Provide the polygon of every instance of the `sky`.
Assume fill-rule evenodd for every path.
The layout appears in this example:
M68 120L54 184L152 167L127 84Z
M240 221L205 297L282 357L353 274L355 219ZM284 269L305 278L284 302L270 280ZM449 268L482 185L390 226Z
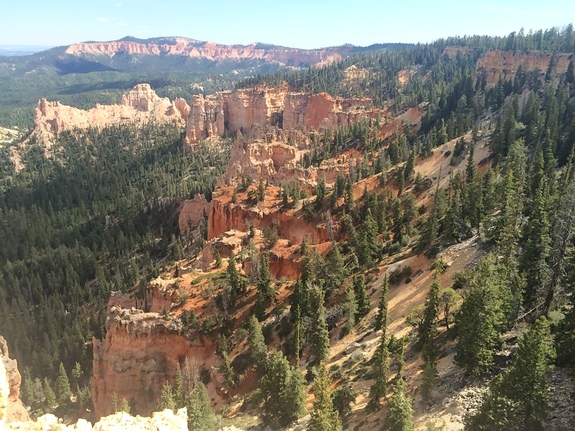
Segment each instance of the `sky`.
M26 45L59 46L84 41L101 41L116 40L128 35L140 38L163 36L179 36L225 44L247 44L258 42L306 49L340 45L346 43L362 46L378 43L404 42L408 43L429 42L444 37L471 34L505 35L522 28L526 31L559 27L575 22L575 8L573 0L487 0L470 2L465 0L392 0L162 0L0 0L0 46Z

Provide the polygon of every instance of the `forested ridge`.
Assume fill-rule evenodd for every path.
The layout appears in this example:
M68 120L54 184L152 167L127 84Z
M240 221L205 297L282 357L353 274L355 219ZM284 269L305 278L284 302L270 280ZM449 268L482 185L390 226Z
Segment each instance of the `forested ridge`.
M230 254L227 268L206 280L216 318L200 320L187 311L179 317L185 328L213 338L226 391L243 387L247 375L259 379L258 389L243 399L244 407L275 429L289 424L304 414L306 389L315 395L308 429L333 430L349 427L412 430L415 415L438 406L439 361L450 355L467 382L489 386L465 420L465 430L546 430L555 389L550 378L553 366L574 373L575 315L573 230L575 222L575 92L574 67L575 35L569 25L565 29L512 34L506 37L452 38L398 52L354 55L328 67L258 76L241 82L240 87L287 82L292 89L348 97L370 97L396 114L418 105L425 112L419 128L405 126L383 141L377 134L383 119L365 120L352 126L310 134L309 150L301 160L301 168L317 167L327 160L348 157L348 175L341 173L330 187L320 178L311 195L295 182L278 186L282 212L291 211L311 225L330 224L330 250L321 254L310 237L296 251L300 274L294 283L271 279L268 261L282 229L267 228L256 258L253 225L243 246L253 253ZM0 324L24 370L24 400L38 409L51 410L50 390L57 387L56 375L71 375L80 388L89 382L91 353L86 343L92 336L102 337L105 302L110 291L135 289L182 258L191 259L202 245L177 231L174 213L179 200L201 192L210 196L227 162L229 143L200 147L189 155L183 154L181 131L151 123L141 129L126 126L61 133L50 157L32 141L25 156L26 169L16 174L9 162L2 164L1 234ZM490 48L517 51L545 50L570 54L567 72L518 71L514 79L489 86L475 68L480 57ZM388 290L401 290L417 276L407 264L386 273L376 286L378 270L413 255L433 259L432 279L424 301L405 315L411 335L397 338L389 327ZM214 426L202 383L185 390L186 369L180 373L174 389L167 383L160 405L202 410L189 424L205 430ZM373 355L329 366L331 348L339 338L362 341L370 333L378 333ZM453 275L448 286L442 276L448 268L441 253L451 246L473 240L478 246L478 261ZM269 184L256 178L242 178L234 187L230 203L256 207L267 199ZM440 146L452 169L445 181L416 172L416 167L437 156ZM236 267L236 262L250 261L256 269L247 278ZM234 322L234 313L247 305L250 317L246 322ZM353 66L367 73L350 81L344 72ZM475 151L487 142L490 154L479 161ZM396 78L402 69L414 72L404 85ZM421 373L409 372L409 362L421 361ZM351 385L359 380L367 389L360 396ZM450 45L466 48L454 55L444 53ZM253 302L246 305L247 292L255 291ZM215 267L220 268L222 258L214 252ZM359 199L353 188L366 187ZM366 403L352 409L356 398ZM376 184L369 192L365 180ZM516 334L511 345L507 334Z

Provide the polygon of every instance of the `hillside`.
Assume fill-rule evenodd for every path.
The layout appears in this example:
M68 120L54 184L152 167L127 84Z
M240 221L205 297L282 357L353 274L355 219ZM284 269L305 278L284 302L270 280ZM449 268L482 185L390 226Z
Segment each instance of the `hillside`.
M116 105L101 105L85 111L42 99L36 112L36 128L23 143L2 148L0 234L6 245L0 249L0 324L23 375L21 396L34 415L49 412L95 420L123 409L146 416L158 409L187 407L189 429L214 429L217 423L249 429L327 429L566 430L574 423L573 370L575 179L572 159L575 143L574 41L566 31L499 38L454 38L395 52L360 53L325 66L256 76L237 83L236 88L188 98L178 103L158 96L149 85L138 85ZM164 57L176 57L198 43L169 40L144 41L148 50L166 50ZM110 54L121 48L115 45L90 48ZM126 40L131 49L143 41Z

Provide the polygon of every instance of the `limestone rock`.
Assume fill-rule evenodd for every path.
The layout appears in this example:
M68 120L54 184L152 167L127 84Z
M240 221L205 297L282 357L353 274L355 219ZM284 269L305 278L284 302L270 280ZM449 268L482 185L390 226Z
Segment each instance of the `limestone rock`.
M25 421L29 420L29 415L26 409L23 405L19 397L20 396L21 376L18 370L17 361L10 358L7 344L5 339L0 335L0 358L4 368L9 388L6 416L8 422L17 421ZM0 369L0 374L3 374L1 370Z
M48 146L52 136L66 130L77 128L84 129L90 127L100 128L115 124L142 124L152 121L175 124L183 127L190 111L189 105L182 99L177 99L173 102L166 98L160 98L148 84L138 84L130 91L123 95L119 105L99 105L89 110L84 110L64 105L59 102L51 102L41 98L35 109L34 119L35 125L35 132Z
M153 413L152 417L135 417L123 412L116 413L102 418L92 427L91 423L83 419L79 419L77 423L70 425L65 425L62 420L51 414L47 414L40 417L34 422L30 421L13 423L8 426L8 431L187 431L187 413L185 408L178 410L175 414L171 409Z

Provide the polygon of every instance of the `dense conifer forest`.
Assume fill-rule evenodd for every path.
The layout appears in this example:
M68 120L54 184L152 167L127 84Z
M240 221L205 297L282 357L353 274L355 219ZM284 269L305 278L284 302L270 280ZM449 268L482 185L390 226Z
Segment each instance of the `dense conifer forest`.
M376 349L359 376L372 379L365 411L374 413L386 406L385 430L413 430L413 404L405 368L406 349L422 360L422 380L417 397L433 407L438 364L448 339L454 340L455 362L471 381L491 381L476 411L466 418L465 430L544 430L552 389L548 374L555 365L575 373L575 257L572 234L575 227L575 89L574 70L575 36L571 25L561 30L513 33L506 37L470 37L446 39L396 52L356 54L328 67L261 75L240 82L239 87L288 84L294 90L348 97L369 97L398 115L414 105L426 110L420 128L399 130L384 141L375 132L381 119L363 121L353 126L311 134L309 151L300 164L313 167L353 149L356 153L348 175L340 174L332 188L320 180L311 196L294 184L281 187L282 207L298 209L309 224L333 218L340 228L325 256L304 241L299 251L301 261L299 277L289 289L289 315L275 335L277 350L268 353L271 325L264 326L279 283L272 282L265 249L255 276L247 278L237 272L233 252L218 282L219 311L228 316L251 285L258 291L249 320L242 327L248 345L243 369L228 356L235 347L219 337L217 351L228 388L238 386L247 365L254 369L260 388L244 403L274 428L290 424L305 412L305 385L313 385L314 400L308 429L333 431L347 426L355 396L338 370L326 370L331 336L337 327L341 338L354 331L380 331ZM0 272L0 323L24 371L23 398L35 408L48 410L54 394L65 399L63 376L71 375L79 395L89 383L91 360L89 339L103 336L105 302L111 290L134 291L181 257L199 251L202 241L178 234L175 211L180 199L204 192L209 199L229 157L229 143L201 147L184 155L181 130L150 124L142 128L124 126L61 133L49 156L33 141L24 156L25 169L16 173L4 148L0 182ZM438 258L433 265L433 281L422 307L412 310L406 320L414 327L410 337L398 339L388 333L388 289L414 277L409 267L398 268L385 276L375 319L368 320L370 270L402 253L420 254L435 259L442 249L478 237L484 254L472 267L460 272L450 287L440 285L445 263ZM571 55L566 73L518 71L513 81L501 80L490 89L476 70L477 61L487 50L525 51L542 50ZM456 138L455 150L448 154L454 167L467 157L466 168L450 176L445 187L430 188L429 181L414 172L414 164L431 156L434 149ZM265 200L267 184L245 178L233 194L250 192L254 202ZM178 388L166 386L162 405L198 407ZM514 330L520 335L507 365L496 362L505 334ZM353 184L376 175L381 187L354 198ZM488 139L491 155L483 161L476 160L475 149L480 139ZM224 318L204 333L232 335ZM344 72L353 66L368 72L351 82ZM412 78L403 86L396 78L401 70L411 70ZM415 205L423 191L431 194L431 205ZM201 385L187 392L198 399L206 398ZM270 230L266 233L267 250L278 240ZM445 48L462 47L456 55L446 55ZM198 329L206 323L190 319L189 326Z
M181 250L176 210L180 200L202 192L209 195L227 162L228 152L225 145L218 149L201 147L191 155L184 155L182 132L176 128L154 124L140 128L125 126L66 132L59 135L51 157L47 157L37 143L31 142L25 157L26 169L16 174L8 168L3 174L1 204L1 236L3 240L1 255L0 324L12 343L12 351L23 367L24 381L53 379L61 363L69 372L77 366L78 384L85 385L91 373L91 336L101 337L105 315L105 304L111 291L126 291L157 276L165 261L173 260ZM24 399L34 407L43 404L43 395L35 387L33 393L23 392Z

